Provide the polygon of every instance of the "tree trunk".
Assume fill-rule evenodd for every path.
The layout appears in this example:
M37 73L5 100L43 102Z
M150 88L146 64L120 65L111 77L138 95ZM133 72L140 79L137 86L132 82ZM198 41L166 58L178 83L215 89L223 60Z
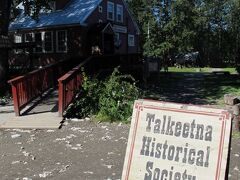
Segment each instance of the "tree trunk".
M8 30L10 15L10 10L12 2L12 0L0 0L0 36L8 36ZM2 94L6 91L8 74L8 50L3 48L4 49L0 48L0 94Z

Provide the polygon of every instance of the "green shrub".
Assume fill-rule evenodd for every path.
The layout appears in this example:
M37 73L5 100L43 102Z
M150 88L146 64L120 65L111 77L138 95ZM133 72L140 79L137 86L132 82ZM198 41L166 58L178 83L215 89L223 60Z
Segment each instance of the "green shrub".
M74 101L67 110L65 117L70 118L82 118L90 116L97 113L99 109L98 104L99 99L99 95L101 94L102 87L102 83L95 78L91 79L89 79L84 73L83 83L82 87Z
M100 93L99 104L99 113L97 114L97 118L104 120L116 121L120 120L121 121L125 121L131 116L133 103L139 96L139 89L136 87L134 78L132 76L128 75L121 75L117 68L115 69L111 76L104 81L103 86L103 90L101 94Z
M238 74L240 74L240 66L238 66L235 68Z
M71 117L83 118L89 116L96 115L97 120L104 121L125 121L131 116L133 103L139 96L139 89L136 87L134 78L129 75L122 75L119 71L117 67L110 76L103 81L100 81L96 78L92 79L88 78L89 77L84 76L83 86L81 90L78 94L78 96L71 106L67 109L66 117Z

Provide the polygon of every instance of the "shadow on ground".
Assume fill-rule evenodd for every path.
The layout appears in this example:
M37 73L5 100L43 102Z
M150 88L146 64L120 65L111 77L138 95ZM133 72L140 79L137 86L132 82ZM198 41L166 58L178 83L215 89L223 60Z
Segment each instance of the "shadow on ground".
M210 73L175 73L169 72L171 73L163 73L157 76L150 77L146 87L142 89L144 89L145 94L145 98L154 99L164 101L180 103L194 104L203 105L210 104L221 105L223 101L224 94L229 93L236 93L236 89L240 88L240 80L238 75L220 75L222 74L217 75Z

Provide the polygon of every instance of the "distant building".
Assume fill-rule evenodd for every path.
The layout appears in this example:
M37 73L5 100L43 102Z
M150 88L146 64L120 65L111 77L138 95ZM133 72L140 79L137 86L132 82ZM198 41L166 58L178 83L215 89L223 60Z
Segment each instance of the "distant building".
M30 48L15 50L10 59L10 63L12 64L26 61L26 55L29 54L30 49L34 57L34 65L43 65L58 61L64 58L76 56L88 56L92 54L122 54L135 53L139 52L139 29L130 12L125 1L123 0L57 0L50 2L51 10L42 10L37 21L24 14L22 3L18 5L20 13L16 19L10 24L9 29L10 33L13 37L16 44L24 44L26 45L21 47L27 47L27 44L31 44Z

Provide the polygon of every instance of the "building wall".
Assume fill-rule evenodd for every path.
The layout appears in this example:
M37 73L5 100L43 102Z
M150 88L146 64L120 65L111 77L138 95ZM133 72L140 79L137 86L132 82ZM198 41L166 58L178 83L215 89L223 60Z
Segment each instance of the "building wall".
M25 49L21 50L21 52L16 53L16 50L12 50L10 53L10 60L9 58L10 65L20 66L26 64L24 63L28 63L30 58L33 59L33 65L36 66L42 66L56 62L65 59L76 56L85 56L86 54L86 50L87 48L85 44L87 36L87 28L86 28L79 26L75 26L71 27L53 28L44 29L26 30L18 32L19 35L22 35L22 43L26 42L25 38L25 34L30 33L48 32L52 32L53 34L53 52L41 52L41 53L33 51L31 58L29 53L27 51L29 50ZM57 41L57 37L56 33L60 30L65 30L67 33L67 52L57 52L56 45ZM14 36L14 32L12 32L11 35Z
M123 29L126 28L126 32L119 33L119 37L121 41L121 44L118 48L116 45L114 52L120 54L135 53L139 52L139 35L137 34L137 30L131 17L129 13L125 7L122 0L109 0L109 1L114 3L114 15L116 20L116 3L123 6L123 22L112 21L107 19L107 4L108 0L104 0L98 5L102 7L102 12L99 12L99 8L98 6L95 10L86 20L85 26L75 25L70 25L59 27L51 27L39 29L30 30L23 30L16 33L22 34L29 33L34 32L32 33L40 32L49 31L53 32L53 52L49 53L33 53L32 57L34 66L42 66L64 59L74 56L88 56L91 52L89 45L88 32L90 26L97 23L101 20L104 24L110 22L113 27L118 26ZM58 53L56 50L56 32L60 30L67 30L67 35L68 51L65 53ZM10 58L10 64L20 65L29 62L29 55L24 52L20 54L15 54L12 50ZM56 4L56 9L62 9L70 0L58 0ZM128 44L128 35L130 34L135 36L135 45L131 47ZM13 36L16 32L12 32ZM24 37L23 40L24 43Z
M127 32L125 33L119 33L119 36L121 41L121 45L119 48L115 47L115 53L123 54L128 53L135 53L139 52L139 35L137 34L137 30L131 17L127 9L126 9L122 0L103 0L94 12L87 18L86 22L89 26L90 25L100 21L98 20L100 20L104 23L110 22L114 27L115 25L127 28ZM107 19L107 1L115 3L114 4L115 19L114 21L110 20ZM116 19L116 10L117 4L119 4L123 6L123 22L117 22ZM128 35L130 34L135 36L135 46L131 47L132 46L128 46ZM102 8L102 12L99 12L99 6L103 7Z

